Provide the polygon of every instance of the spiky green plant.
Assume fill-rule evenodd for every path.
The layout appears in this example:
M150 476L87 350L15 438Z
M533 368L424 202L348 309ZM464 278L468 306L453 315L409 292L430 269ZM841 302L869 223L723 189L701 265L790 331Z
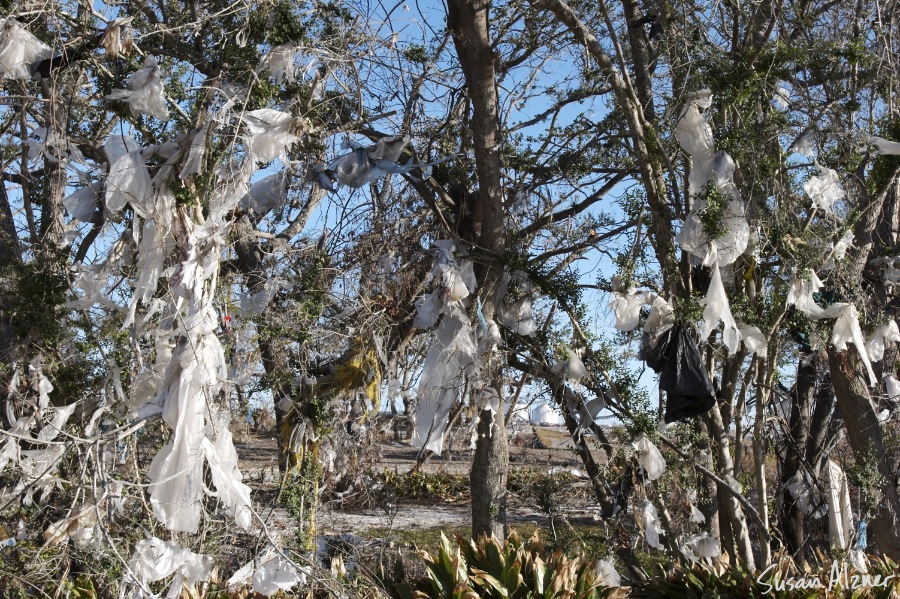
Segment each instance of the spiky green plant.
M391 574L382 569L380 580L389 596L394 599L475 599L479 598L510 599L556 599L564 597L568 599L599 599L616 595L618 591L601 586L595 572L595 562L583 556L569 558L562 551L546 552L536 532L527 542L513 532L504 544L492 538L482 538L477 541L459 539L455 548L443 533L437 556L422 552L427 573L421 578L409 578L400 561L395 561Z

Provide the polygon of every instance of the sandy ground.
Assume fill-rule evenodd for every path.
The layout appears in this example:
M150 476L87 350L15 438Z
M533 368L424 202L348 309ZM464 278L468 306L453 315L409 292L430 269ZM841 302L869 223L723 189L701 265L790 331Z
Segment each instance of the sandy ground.
M403 530L461 527L470 524L470 506L468 500L430 505L420 502L410 502L399 504L393 514L381 509L355 510L346 509L338 502L321 505L319 512L318 525L320 533L328 535L352 534L361 535L373 529L383 530L388 529ZM271 529L283 535L290 534L293 524L283 507L271 508L279 480L277 461L277 447L274 435L238 435L235 441L245 482L255 491L258 508ZM510 469L525 469L542 473L550 471L580 469L581 465L577 455L563 443L557 449L540 449L523 446L510 446ZM406 444L390 441L380 445L382 457L374 470L379 471L386 469L402 474L412 469L416 462L418 450ZM467 475L471 467L471 450L445 452L428 460L422 470L428 473L444 472L457 475ZM512 495L510 499L508 518L510 522L533 523L546 522L546 516L538 512L536 507ZM590 505L568 506L565 511L573 518L592 519L596 517ZM564 431L551 431L541 435L564 438Z

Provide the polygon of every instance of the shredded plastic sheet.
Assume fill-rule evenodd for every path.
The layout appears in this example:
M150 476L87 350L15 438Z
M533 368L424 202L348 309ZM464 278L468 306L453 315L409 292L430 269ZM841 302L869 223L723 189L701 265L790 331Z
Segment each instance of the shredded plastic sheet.
M838 174L835 170L823 166L816 162L816 164L819 174L810 178L804 185L804 190L813 202L814 206L828 212L833 212L834 203L846 196L846 192L841 183Z
M696 523L700 524L705 523L705 515L692 503L690 507L691 509L691 515L689 519L690 523Z
M609 587L622 587L620 574L616 571L612 556L608 559L598 559L595 568L596 576L602 586Z
M110 163L110 170L106 179L105 190L105 200L107 208L112 212L117 212L129 203L144 217L148 214L147 202L151 197L153 192L151 179L144 159L137 144L132 138L119 135L111 135L104 146Z
M247 194L240 199L239 206L244 210L251 210L257 214L263 215L284 205L287 198L287 190L292 178L291 172L286 169L264 178L251 186Z
M691 536L683 543L678 547L687 558L696 563L701 559L714 559L721 554L721 548L719 542L704 531Z
M262 58L257 68L257 73L265 71L269 73L274 81L277 83L285 82L293 84L296 80L296 67L295 63L299 49L297 45L293 43L289 43L273 46L269 52Z
M84 187L78 191L63 199L63 204L70 216L76 220L83 222L90 222L97 211L100 194L103 190L103 182L94 182Z
M815 320L837 318L832 333L831 342L838 351L844 351L848 343L854 344L866 369L869 376L870 386L874 386L877 382L866 347L866 343L860 328L857 310L853 304L838 302L825 309L817 305L813 296L823 285L814 272L809 271L809 280L795 277L791 284L787 299L788 305L793 305L810 318Z
M731 313L729 303L722 281L718 264L714 264L712 268L712 275L707 296L698 302L705 307L703 314L704 323L700 333L701 342L706 340L721 320L723 324L723 341L728 349L729 355L733 355L737 352L741 339L741 334Z
M208 580L211 575L213 563L212 557L194 553L173 542L164 541L155 537L138 541L129 564L132 572L143 583L157 582L175 573L167 594L167 599L173 599L181 597L184 585L188 586L192 595L196 592L194 587L200 582Z
M749 243L750 229L746 219L744 203L736 195L736 190L732 190L736 197L730 199L723 215L722 223L728 231L720 237L713 239L706 234L698 215L706 208L705 200L696 199L693 207L676 239L682 248L701 260L704 266L711 266L715 263L725 266L731 264L744 253Z
M865 345L865 340L861 331L856 308L853 304L843 304L840 315L835 323L832 335L831 342L838 351L844 351L848 343L854 343L869 376L869 383L871 387L877 384L877 378L869 360Z
M49 405L50 400L49 395L54 389L48 378L44 375L38 362L36 366L35 363L29 364L29 374L31 378L31 388L39 394L38 405L39 409L46 409Z
M168 120L169 117L164 90L156 59L148 55L144 63L144 67L133 74L128 80L129 90L114 89L106 99L113 100L123 100L127 102L132 115L136 116L141 113L154 117L160 120Z
M181 170L179 174L179 179L184 179L202 172L202 163L205 152L207 136L211 125L215 121L209 121L190 136L190 144L188 147L188 153Z
M228 588L234 589L252 582L252 592L259 593L268 597L282 590L288 590L296 585L305 583L306 577L306 572L293 566L280 552L270 546L261 557L242 566L228 581Z
M647 481L654 481L661 477L665 471L666 463L661 453L655 445L649 440L645 434L641 433L632 443L635 458L640 466L645 470Z
M657 296L648 291L636 292L632 286L625 295L614 290L612 293L612 298L607 306L612 309L616 319L615 329L619 331L624 332L633 330L638 326L639 322L641 307L646 304L652 303Z
M32 75L32 67L38 62L52 57L52 49L24 28L22 24L12 18L8 18L0 30L0 77L7 79L30 79Z
M501 315L501 320L505 326L517 334L524 336L531 336L537 331L537 324L533 314L531 299L530 297L525 297L511 304L504 305Z
M40 142L32 139L27 141L29 147L28 158L32 160L41 157L52 163L60 163L67 165L72 162L85 166L86 160L76 144L70 142L65 135L43 127L34 128L32 136L41 138Z
M815 483L807 472L802 468L796 472L792 478L785 483L784 488L788 491L795 501L798 507L804 514L811 515L816 505Z
M715 147L711 128L701 113L700 109L708 109L712 103L712 92L707 88L688 95L686 104L682 111L675 130L676 139L684 150L692 157L692 167L689 179L689 190L692 197L699 194L710 178Z
M411 443L414 447L427 449L440 456L448 420L449 411L462 387L465 374L473 369L477 359L477 346L474 332L466 314L454 305L442 320L437 330L435 342L429 349L426 355L418 388L419 404L416 413L416 425Z
M54 441L58 435L62 430L75 410L78 405L73 403L67 406L58 408L54 408L50 410L53 414L52 418L38 433L37 438L42 441Z
M758 327L752 326L739 327L740 335L745 348L749 354L755 354L761 358L767 357L767 342L765 337Z
M852 231L847 231L840 240L832 244L831 249L827 257L827 260L821 269L827 271L835 269L837 264L843 260L847 251L853 244L854 236Z
M660 543L659 536L666 534L660 523L657 510L653 504L648 500L644 500L636 514L637 522L643 533L648 546L661 550L665 547Z
M900 382L897 378L892 375L888 375L884 380L886 394L889 399L895 400L900 397Z
M815 131L809 130L804 133L792 144L791 149L797 153L810 158L814 155L816 148L816 140L817 136Z
M826 497L828 506L829 522L829 534L832 545L841 550L849 548L853 530L853 517L848 484L845 474L836 463L829 459L826 468L826 474L828 482L828 491Z
M586 368L578 355L569 348L565 348L568 355L565 360L558 360L551 369L551 371L563 377L571 383L576 384L582 379L588 376Z
M98 506L92 503L88 503L73 511L69 516L51 524L43 534L48 544L56 544L71 538L80 545L88 544L95 537L95 530L98 525Z
M108 25L101 38L100 43L108 57L114 59L120 56L127 56L133 48L133 31L130 24L133 19L132 17L127 17L123 18L116 18Z
M414 165L411 157L405 165L397 164L405 147L409 144L412 139L408 136L401 137L386 137L379 139L375 145L369 146L356 146L352 152L340 156L329 163L323 173L336 180L339 185L345 185L354 189L364 186L387 174L405 174L418 165ZM320 178L319 182L326 190L334 191L333 186Z
M272 109L260 109L244 113L243 119L249 133L247 140L248 148L257 161L264 163L270 162L284 153L285 149L297 141L298 137L294 134L295 120L290 114Z
M711 128L699 110L709 108L712 102L712 94L708 88L689 95L675 130L676 138L681 146L691 157L691 168L688 182L693 204L682 228L675 237L683 249L702 261L705 266L710 266L717 262L723 266L733 263L746 249L749 242L750 232L746 219L744 205L733 182L733 174L736 167L732 158L725 152L716 153ZM707 185L715 185L729 200L723 218L723 224L728 232L716 239L709 238L698 215L707 207L701 196Z
M413 322L413 326L418 329L429 329L434 327L440 315L442 304L440 293L435 292L424 295L415 302L416 311L416 315Z
M880 362L883 358L886 344L891 342L895 343L900 342L900 331L895 320L890 320L889 322L878 326L873 332L865 345L868 357L871 362Z
M642 350L642 357L652 369L660 375L659 381L660 389L666 392L666 407L665 422L669 423L701 414L707 412L715 403L715 392L701 358L697 345L682 324L676 324L654 339L648 339Z
M202 440L202 448L210 469L212 481L216 491L211 494L219 498L240 527L246 530L250 529L252 516L250 488L242 482L242 475L238 467L238 457L229 427L230 413L224 410L210 414L215 434L215 441L211 443L207 437Z
M891 141L877 136L868 136L867 141L872 144L878 147L879 154L886 155L900 155L900 142Z

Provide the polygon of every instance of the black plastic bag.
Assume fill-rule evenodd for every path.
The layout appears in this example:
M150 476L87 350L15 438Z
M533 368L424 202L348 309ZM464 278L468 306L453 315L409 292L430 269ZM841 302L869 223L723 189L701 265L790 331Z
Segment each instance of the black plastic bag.
M665 422L669 423L706 413L715 403L715 392L711 381L703 365L699 349L689 333L682 324L676 324L660 336L655 345L645 342L642 355L647 364L660 375L659 382L660 388L666 392L666 403Z

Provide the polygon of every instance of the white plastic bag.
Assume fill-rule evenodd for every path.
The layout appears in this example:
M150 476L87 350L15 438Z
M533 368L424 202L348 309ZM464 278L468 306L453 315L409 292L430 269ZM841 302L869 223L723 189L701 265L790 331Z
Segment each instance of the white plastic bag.
M890 320L889 322L878 326L873 332L866 344L866 350L870 361L875 362L880 362L883 358L886 344L892 342L900 342L900 331L895 320Z
M834 170L816 163L820 175L811 177L804 185L804 190L813 202L813 205L827 212L833 212L833 206L836 201L846 197L846 192L839 179L838 173Z
M700 332L701 341L707 339L718 324L720 319L723 324L723 341L728 349L729 355L734 355L737 351L741 338L741 334L731 313L728 300L721 277L719 268L716 263L712 268L712 275L707 296L698 302L705 307L703 314L704 322Z
M664 474L666 467L666 462L658 448L649 440L645 434L641 433L632 443L632 448L636 459L638 463L644 470L649 481L653 481L659 478Z
M832 545L841 550L849 548L853 531L853 517L848 484L845 474L836 463L829 459L826 468L826 474L828 481L828 489L827 498L829 517L829 534Z
M8 17L0 30L0 78L13 79L30 79L33 65L52 56L52 49L41 41L27 30L16 20Z
M765 337L758 327L752 326L745 327L740 327L739 330L744 346L749 354L755 354L761 358L767 357L767 342Z
M129 90L114 89L107 99L114 100L121 99L128 103L132 115L136 116L141 113L166 121L169 117L164 90L156 59L152 56L147 56L143 68L133 74L128 80Z
M648 546L661 550L665 547L660 543L659 536L666 534L660 523L657 510L653 504L648 500L644 500L636 514L636 518L643 533Z

